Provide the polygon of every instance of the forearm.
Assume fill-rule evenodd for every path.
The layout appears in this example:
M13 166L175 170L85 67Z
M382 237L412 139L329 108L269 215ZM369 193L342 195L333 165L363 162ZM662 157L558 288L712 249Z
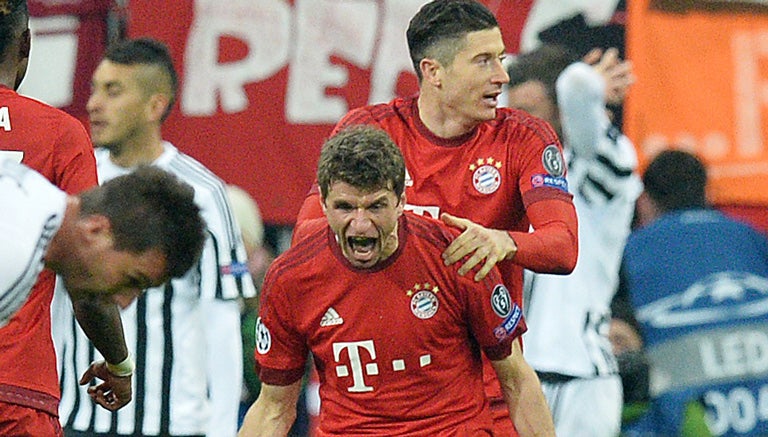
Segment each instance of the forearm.
M108 363L120 363L128 357L128 351L125 341L119 309L117 305L105 299L88 295L79 295L75 293L70 293L73 303L74 314L83 330L96 348Z
M281 387L263 384L259 397L249 409L245 416L242 426L238 434L239 437L271 437L286 436L295 420L297 415L296 410L296 404L301 386L300 380L295 383L285 387Z
M578 253L578 225L575 209L572 203L560 200L544 200L534 203L526 211L534 228L533 232L508 232L518 248L512 259L517 264L536 273L567 274L573 270L576 264Z
M510 416L518 432L521 437L546 436L555 436L554 426L549 408L544 397L538 378L531 366L524 359L517 341L512 355L504 360L492 362L499 378L504 396L510 412Z

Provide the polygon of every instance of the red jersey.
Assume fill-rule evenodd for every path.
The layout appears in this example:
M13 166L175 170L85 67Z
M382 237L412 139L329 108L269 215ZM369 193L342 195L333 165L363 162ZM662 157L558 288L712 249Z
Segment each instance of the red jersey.
M559 140L549 124L522 111L510 108L497 108L495 119L481 123L473 130L462 136L449 139L437 137L425 126L418 115L417 96L351 110L335 127L334 133L347 126L357 124L372 124L386 131L404 155L406 169L406 209L437 218L442 211L469 219L488 228L508 230L519 248L514 258L497 264L505 283L516 302L522 302L523 269L527 268L540 273L569 273L575 265L577 254L577 223L571 195L567 192L566 169ZM490 363L486 362L486 393L495 406L495 416L506 432L511 426L501 390ZM302 220L322 215L317 198L319 192L315 183L299 214L296 235L303 235ZM531 224L537 232L528 232ZM555 239L549 239L554 233L558 234ZM570 239L562 238L566 233Z
M433 220L405 212L398 223L399 247L393 255L372 269L356 269L344 257L325 219L308 224L306 236L274 262L267 275L261 300L256 359L261 381L276 385L287 385L300 379L305 371L307 356L311 351L320 379L321 406L318 435L477 435L482 432L493 435L489 406L481 387L482 376L481 349L491 359L501 359L511 354L511 342L526 330L521 308L513 301L495 268L481 283L458 275L456 266L444 267L441 254L459 232Z
M97 185L96 167L92 144L86 130L79 121L60 110L35 100L22 96L10 89L0 86L0 155L17 159L43 175L56 186L69 193L73 194ZM41 273L27 301L18 312L0 332L0 401L35 408L58 416L59 389L55 355L51 334L51 318L50 307L54 289L55 275L51 270L45 269Z

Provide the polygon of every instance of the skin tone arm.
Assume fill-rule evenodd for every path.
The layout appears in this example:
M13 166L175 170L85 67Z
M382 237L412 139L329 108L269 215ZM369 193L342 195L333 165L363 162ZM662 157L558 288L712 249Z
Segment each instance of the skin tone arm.
M125 341L118 306L107 298L85 293L70 292L74 311L79 324L99 352L104 356L106 361L113 364L120 363L128 357L128 351ZM95 378L99 378L103 382L88 389L89 394L94 401L106 409L113 411L117 410L129 403L132 397L131 376L119 377L114 375L107 369L105 361L99 361L91 364L79 381L81 385L87 384Z
M555 436L555 430L550 411L543 394L537 375L523 357L519 342L515 341L513 345L513 353L503 360L491 361L500 382L505 399L510 411L510 415L520 436L525 437Z
M301 388L301 379L288 386L279 386L263 384L258 398L247 412L237 437L269 437L286 436L295 420L297 415L296 406Z

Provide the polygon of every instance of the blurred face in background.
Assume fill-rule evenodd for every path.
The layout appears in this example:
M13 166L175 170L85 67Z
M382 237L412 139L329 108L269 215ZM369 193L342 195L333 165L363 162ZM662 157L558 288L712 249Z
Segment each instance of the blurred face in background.
M118 64L104 59L93 73L91 95L87 103L92 140L95 146L117 151L133 144L140 144L161 121L157 108L164 96L147 91L147 83L155 67L140 64L134 65Z
M558 135L562 140L561 128L558 109L553 99L548 93L544 84L537 80L530 80L509 88L508 91L508 106L514 108L522 110L534 116L542 119L548 122L555 130Z

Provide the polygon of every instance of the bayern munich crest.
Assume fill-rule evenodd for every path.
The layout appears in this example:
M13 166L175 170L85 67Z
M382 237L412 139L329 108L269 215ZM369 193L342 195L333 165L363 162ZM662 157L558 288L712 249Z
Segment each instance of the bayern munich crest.
M417 283L410 289L406 291L406 295L411 297L411 310L416 317L420 319L428 319L435 315L439 306L439 302L437 296L439 292L439 287L430 285L429 283Z
M481 194L491 194L498 190L501 184L501 174L499 170L502 166L501 162L490 157L486 159L479 159L474 163L470 164L469 169L473 171L472 180L474 188Z

